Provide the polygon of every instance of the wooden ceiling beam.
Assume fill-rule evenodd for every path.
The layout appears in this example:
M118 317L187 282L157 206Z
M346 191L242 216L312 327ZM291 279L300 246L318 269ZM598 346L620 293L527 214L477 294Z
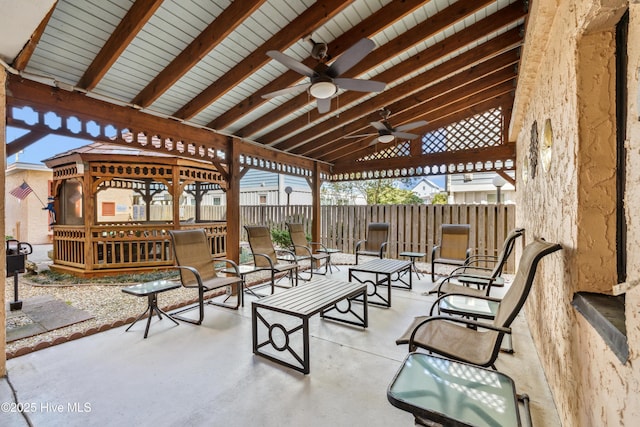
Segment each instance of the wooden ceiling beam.
M488 1L463 0L457 2L406 32L376 49L341 77L355 77L396 56L408 50L437 33L453 25L468 16ZM250 136L291 114L310 103L310 97L306 92L295 97L246 126L241 130L243 135ZM300 128L299 120L294 120L295 124L290 123L257 139L263 143L270 143L279 139L296 130ZM345 105L351 102L351 97L355 100L369 95L366 93L348 91L340 95L340 102ZM388 82L396 80L401 77L395 73L402 68L395 66L396 72L383 72L374 78L379 81ZM309 111L311 123L322 116L316 109ZM306 115L301 118L307 120Z
M200 61L263 4L267 0L244 0L233 2L201 33L177 56L132 100L133 104L139 105L144 108L148 107Z
M427 127L422 131L426 133L443 128L453 123L459 122L475 115L483 113L491 109L503 107L513 101L511 94L506 94L495 98L482 102L465 109L452 113L431 121ZM365 156L375 153L379 147L369 144L362 144L360 149L353 149L352 152L338 159L335 163L352 162L356 161Z
M414 56L398 64L375 76L376 80L385 81L389 83L396 81L423 68L447 55L452 53L490 34L523 18L526 14L518 3L514 4L495 13L458 32L455 37L449 37ZM322 116L314 109L306 115L297 118L259 138L259 142L269 144L291 135L295 135L298 130L307 126L309 122L314 122ZM339 102L344 105L359 101L371 95L366 93L347 91L339 96ZM262 118L269 117L267 125L286 116L274 117L269 113ZM284 105L291 104L291 100Z
M471 116L487 110L478 111L478 108L471 108L488 100L504 96L514 91L513 81L508 81L495 86L493 86L481 92L475 92L443 107L436 105L431 107L431 111L426 107L427 112L420 117L430 122L426 127L413 131L419 134L425 134L433 127L432 123L439 119L453 114L460 111L469 111ZM371 138L362 141L358 141L354 143L347 142L337 149L333 149L334 146L330 147L331 151L318 157L326 161L334 163L348 155L350 159L363 157L357 154L358 150L368 148L371 144ZM500 106L504 103L500 101Z
M383 7L373 14L354 26L330 43L328 43L328 51L331 55L335 59L363 37L371 37L414 11L419 7L429 2L431 0L408 0L400 2L392 2ZM263 99L262 95L293 85L305 78L296 72L289 70L254 93L209 123L207 127L214 129L225 129L245 115L269 100ZM310 56L301 62L313 69L319 62ZM242 137L242 129L236 133Z
M419 156L403 157L398 157L390 159L381 159L362 162L340 162L335 164L332 170L333 174L345 174L369 171L375 171L395 169L404 169L414 167L427 167L451 164L464 164L491 161L491 162L500 161L515 160L516 150L515 144L504 145L459 151L455 152L446 152L427 154Z
M84 74L76 85L78 87L86 90L90 90L94 89L118 58L161 5L164 0L136 0L120 23L118 25L100 51L86 70Z
M311 33L328 21L350 4L354 0L318 0L290 23L242 60L221 77L216 80L193 99L172 115L187 120L195 116L253 73L271 60L266 54L268 50L285 50L303 37Z
M37 124L30 125L11 117L7 118L7 124L39 132L63 135L72 137L99 140L109 143L130 146L135 144L123 142L121 137L113 139L104 135L104 128L110 124L119 132L126 130L134 133L144 131L149 136L157 135L162 139L170 138L176 143L180 141L210 150L226 152L228 137L206 129L199 128L156 116L88 97L78 92L70 92L36 82L24 80L14 75L7 75L7 109L12 108L32 107L40 115ZM239 141L240 155L258 156L262 159L294 167L303 167L313 171L313 160L244 141ZM92 135L84 127L77 133L62 126L54 129L45 124L42 113L53 112L62 118L75 117L83 123L93 121L102 129L102 133L96 136ZM178 156L203 160L202 156L167 148L163 145L156 148L149 143L145 146L136 146L136 148L165 152ZM288 174L284 168L281 173Z
M395 126L411 121L425 119L431 113L449 105L457 103L462 99L468 99L471 95L486 91L490 88L516 77L515 69L504 68L464 82L457 82L457 76L448 79L393 104L389 106L391 112L397 111L392 121ZM331 133L332 139L326 138L322 144L317 143L313 149L305 151L305 155L314 156L327 156L333 151L349 145L339 131L335 131ZM361 119L353 123L353 127L359 127L361 132L370 133L373 129L370 125L370 121ZM411 133L419 133L419 129L415 129ZM292 150L300 154L302 150Z
M364 132L370 133L369 122L379 120L379 115L375 117L380 109L384 107L388 108L394 116L401 112L399 104L403 99L416 100L444 94L503 68L517 63L519 59L518 52L514 49L495 56L496 52L503 50L505 45L521 40L517 31L512 31L466 52L429 70L413 79L407 81L372 98L361 108L355 108L342 112L339 117L333 117L317 126L304 131L280 144L275 144L275 148L288 150L289 146L284 143L294 144L298 139L308 141L291 151L299 154L316 152L333 141L338 141L348 134ZM437 80L441 76L452 76L435 85L427 86L416 93L415 89L425 81L430 82ZM362 112L365 107L369 115L362 117ZM374 119L369 121L370 115L374 114ZM456 74L452 74L460 70L465 70ZM394 122L396 126L403 124ZM327 133L330 128L334 130ZM422 99L421 103L428 99Z

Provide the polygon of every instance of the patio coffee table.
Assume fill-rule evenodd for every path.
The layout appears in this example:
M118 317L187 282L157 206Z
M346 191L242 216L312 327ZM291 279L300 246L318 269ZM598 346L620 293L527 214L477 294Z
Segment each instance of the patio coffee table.
M369 304L372 304L385 307L391 307L391 286L407 289L412 289L411 261L407 261L390 259L375 259L362 264L349 267L349 283L354 279L360 283L369 284L373 285L372 293L368 293L368 297L376 297L376 301L369 298ZM356 273L375 274L375 280L369 280L359 277ZM386 298L382 295L378 293L378 286L387 286L387 294ZM403 283L404 285L393 284L392 274L397 274L395 281ZM408 283L403 280L401 276L408 273L409 280Z
M420 425L472 426L522 426L517 401L522 401L530 425L529 399L527 395L517 395L513 379L499 372L469 364L427 354L413 352L408 355L386 391L388 399L393 406L413 414Z
M158 307L157 302L157 294L163 292L179 288L182 286L180 282L174 282L166 280L157 280L126 287L122 289L122 292L140 297L144 296L148 296L148 305L144 312L125 330L127 331L148 312L149 313L144 335L145 340L147 337L151 320L155 311L158 316L161 321L163 314L178 326L178 322L165 312Z
M252 302L252 327L253 353L306 374L310 373L309 336L309 319L318 312L322 318L368 328L367 296L366 285L336 281L327 279L314 279L309 283L274 294ZM302 350L293 347L291 337L301 329L302 339ZM363 305L356 304L361 307L360 313L355 312L352 302L358 296L362 297Z

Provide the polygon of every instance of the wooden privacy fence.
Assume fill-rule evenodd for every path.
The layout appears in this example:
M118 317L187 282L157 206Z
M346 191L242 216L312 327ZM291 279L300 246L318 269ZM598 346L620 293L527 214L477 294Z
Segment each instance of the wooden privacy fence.
M422 261L430 261L432 247L438 243L440 226L447 223L471 225L470 245L474 254L497 255L509 231L515 228L515 205L379 205L357 206L321 206L321 242L329 247L340 249L343 253L353 253L356 242L366 238L367 225L371 222L386 222L390 224L388 256L396 259L399 253L405 251L422 252L427 254ZM285 229L285 221L302 222L310 232L311 206L241 206L241 226L252 224L263 224L275 229ZM513 272L515 264L512 256L505 271ZM242 240L246 239L242 229Z

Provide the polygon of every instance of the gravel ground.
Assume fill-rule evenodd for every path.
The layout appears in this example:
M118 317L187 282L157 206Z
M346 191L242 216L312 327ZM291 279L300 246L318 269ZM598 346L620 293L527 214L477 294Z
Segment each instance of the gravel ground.
M19 299L23 301L34 296L47 295L58 299L76 308L84 310L92 315L92 319L34 336L13 341L6 345L7 357L12 357L86 335L130 322L146 309L147 303L146 298L137 298L122 292L121 288L132 283L94 284L56 285L40 285L32 281L29 274L24 274L19 276ZM162 309L170 310L194 302L197 296L194 290L181 288L170 292L163 293L159 298L159 304ZM332 261L336 264L353 264L355 260L354 256L346 254L332 254ZM6 278L5 299L7 303L14 300L13 289L13 277ZM17 316L7 323L7 327L16 327L24 323L26 316ZM254 274L250 276L251 284L263 281L267 278L267 274Z

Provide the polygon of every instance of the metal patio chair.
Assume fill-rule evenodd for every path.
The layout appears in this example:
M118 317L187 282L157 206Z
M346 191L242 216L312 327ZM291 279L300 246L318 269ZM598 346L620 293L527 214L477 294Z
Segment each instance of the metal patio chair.
M292 251L296 257L296 261L305 260L309 260L311 265L310 266L309 278L304 280L311 280L313 277L315 264L316 270L318 270L322 261L324 261L324 273L315 270L316 273L325 275L327 272L329 254L326 252L327 248L319 242L309 242L307 239L303 224L299 223L286 223L292 244ZM323 249L325 252L318 252L317 249Z
M172 242L176 266L179 270L183 288L198 288L198 305L185 308L176 312L172 313L172 317L194 324L201 324L204 317L204 293L229 286L236 286L237 304L233 305L217 302L210 299L205 303L215 305L227 308L237 309L242 299L242 283L236 263L230 260L216 258L212 258L209 243L204 229L195 229L191 230L169 230ZM216 269L217 263L223 263L236 273L231 277L218 276ZM175 315L193 309L199 307L199 316L198 321Z
M470 224L442 224L441 228L439 245L433 245L431 257L431 274L432 282L435 282L435 264L441 264L463 266L471 254L471 250L469 246L470 232Z
M386 251L388 241L389 227L389 223L368 223L366 240L361 240L357 242L355 247L356 265L358 264L359 258L361 255L378 257L382 259Z
M431 315L440 305L441 301L459 297L478 302L485 301L488 305L492 304L494 313L490 322L471 320L467 317L480 317L475 313L465 313L460 311L455 313L466 317L438 316L418 316L401 337L395 342L399 345L408 343L410 353L419 347L455 360L495 369L494 363L497 358L504 335L511 333L510 326L524 304L532 286L539 261L545 256L561 249L561 245L547 242L542 239L535 239L535 241L526 246L521 257L515 278L502 299L483 296L474 297L462 294L445 294L438 298L431 308Z
M269 228L265 226L245 226L254 262L256 269L261 270L270 271L271 277L271 294L273 294L275 289L276 284L275 275L279 273L284 273L289 277L291 286L298 286L298 265L295 254L291 250L280 249L276 250L273 244Z
M473 255L468 258L464 266L456 268L447 277L446 276L434 290L439 295L446 293L461 293L478 296L489 295L492 287L500 287L504 286L504 277L501 276L502 271L514 248L517 239L523 235L525 230L522 228L516 228L509 233L504 241L503 246L500 252L497 256L489 255ZM486 267L493 264L493 268Z

